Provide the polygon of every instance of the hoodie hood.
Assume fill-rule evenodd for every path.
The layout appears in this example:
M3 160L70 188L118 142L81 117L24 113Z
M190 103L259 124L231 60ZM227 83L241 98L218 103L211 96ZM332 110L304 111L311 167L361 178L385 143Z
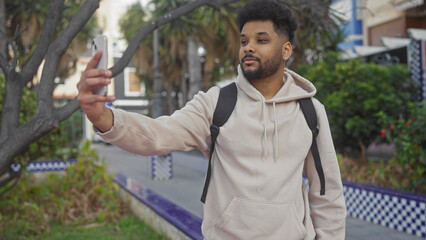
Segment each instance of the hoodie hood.
M283 80L284 84L274 97L268 100L265 100L260 92L245 78L240 65L238 67L238 74L236 82L242 91L251 98L256 101L261 101L262 99L266 103L277 103L288 102L304 98L313 97L316 93L316 89L314 85L308 80L294 72L288 69L285 69L284 76Z

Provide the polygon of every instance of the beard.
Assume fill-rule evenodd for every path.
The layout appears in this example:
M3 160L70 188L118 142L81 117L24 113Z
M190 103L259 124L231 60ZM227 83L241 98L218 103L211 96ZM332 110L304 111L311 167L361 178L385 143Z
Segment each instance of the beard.
M269 59L263 64L262 64L261 60L257 58L259 65L256 69L252 70L247 70L242 67L242 71L245 78L250 81L255 80L266 78L276 73L278 70L281 64L281 60L282 56L280 51L278 51L273 57ZM251 55L247 55L243 57L251 57L255 57Z

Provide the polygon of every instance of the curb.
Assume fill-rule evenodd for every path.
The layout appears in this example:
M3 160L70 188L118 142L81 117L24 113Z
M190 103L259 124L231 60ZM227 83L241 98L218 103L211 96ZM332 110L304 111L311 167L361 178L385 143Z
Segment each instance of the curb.
M116 174L114 180L120 187L120 196L126 200L130 198L130 207L133 213L146 222L157 231L164 234L173 240L188 239L202 240L201 226L202 220L198 217L173 203L162 197L153 191L122 174Z

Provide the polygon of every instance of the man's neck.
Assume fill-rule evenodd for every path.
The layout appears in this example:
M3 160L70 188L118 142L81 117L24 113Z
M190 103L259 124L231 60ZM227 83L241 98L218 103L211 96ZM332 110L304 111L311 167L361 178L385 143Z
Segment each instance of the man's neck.
M268 100L275 96L276 94L281 88L284 84L283 78L284 76L284 71L278 71L277 73L266 78L256 80L252 80L250 81L253 86L261 93L266 100Z

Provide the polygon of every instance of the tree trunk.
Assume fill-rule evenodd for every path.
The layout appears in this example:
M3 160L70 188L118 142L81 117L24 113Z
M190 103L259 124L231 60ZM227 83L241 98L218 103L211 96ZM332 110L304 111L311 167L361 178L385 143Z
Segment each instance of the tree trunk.
M173 84L169 84L167 90L167 101L168 115L172 115L177 109L177 104L176 97L177 93L175 91L175 87Z
M360 158L362 163L366 163L367 162L366 157L366 148L363 142L360 139L359 143L360 149L361 150L360 154Z
M189 37L188 40L188 63L189 81L188 100L191 100L195 94L197 94L202 88L203 79L202 78L202 68L200 56L198 54L198 44L196 44L192 37Z
M0 0L0 55L3 55L7 60L7 44L6 25L6 17L5 4L5 0ZM1 72L1 68L0 70Z
M16 72L12 71L11 73L7 74L6 89L5 97L3 105L1 120L0 144L4 142L19 126L19 119L21 102L23 91L23 86L21 86L19 77Z
M182 78L180 82L180 93L181 93L178 97L179 105L178 103L179 108L181 108L185 105L188 100L188 96L187 71L186 63L183 63L183 70L184 74L182 74Z
M152 113L152 117L155 118L159 117L164 114L163 113L162 94L162 79L160 67L159 50L159 31L157 28L155 31L154 29L153 40L153 49L154 67L155 71L154 76L153 90L154 90L153 96Z
M293 48L293 52L292 56L290 60L291 62L290 66L289 66L292 70L297 71L297 68L301 65L306 64L306 56L304 50L299 46L295 46L297 47Z

